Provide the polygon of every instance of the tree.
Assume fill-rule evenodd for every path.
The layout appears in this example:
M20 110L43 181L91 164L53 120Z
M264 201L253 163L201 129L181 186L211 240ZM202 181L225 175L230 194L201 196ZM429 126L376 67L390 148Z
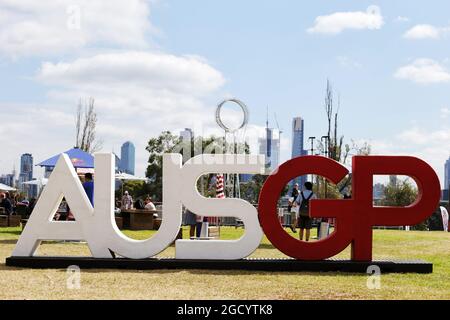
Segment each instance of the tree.
M148 166L146 172L146 177L150 179L149 189L148 190L150 194L151 194L155 201L162 202L162 166L163 162L162 158L163 154L168 153L173 153L176 147L181 143L181 139L177 136L173 135L170 131L164 131L156 138L151 138L148 143L146 150L150 153L148 162Z
M192 139L191 141L184 141L178 136L173 134L169 131L164 131L156 138L151 138L148 143L146 150L150 153L146 175L151 181L149 188L149 193L158 201L162 201L162 156L166 153L178 153L183 154L183 160L186 161L195 155L206 153L209 154L223 154L227 150L232 150L234 146L221 137L212 136L205 138L200 136ZM213 183L214 179L217 173L211 173L200 178L197 184L199 192L205 196L214 197L216 192ZM247 154L250 152L248 144L237 144L237 149Z
M340 99L339 97L337 110L335 113L334 102L334 95L331 83L327 78L327 84L325 100L325 104L324 104L327 120L327 138L328 145L322 146L323 149L330 158L340 162L343 150L342 148L344 136L338 136L338 119L340 108Z
M122 191L124 190L128 191L130 195L132 195L133 199L140 199L144 200L150 193L149 186L146 182L142 181L122 181L123 185L121 189L120 187L115 193L116 198L119 199L123 196Z
M416 200L418 196L418 192L416 187L411 183L409 178L393 183L389 183L385 188L384 193L385 198L381 201L381 205L384 206L405 207L410 205ZM420 224L412 227L417 230L427 230L427 221Z
M330 80L327 78L327 82L324 106L326 115L327 125L327 134L325 143L322 142L322 139L317 141L318 145L318 149L321 153L338 162L345 161L350 151L347 144L344 151L343 146L344 136L340 136L338 133L338 118L340 107L340 99L339 97L337 110L335 112L333 89ZM330 185L326 179L320 176L316 176L314 191L319 197L336 199L340 197L341 186L337 185L337 186ZM344 181L339 184L342 185L348 183Z
M385 197L381 202L383 206L394 206L403 207L407 206L411 204L416 200L418 193L416 188L412 184L409 179L404 179L406 180L401 180L394 183L389 183L385 188L384 193Z
M92 97L88 101L84 101L83 102L81 98L77 107L76 120L76 143L75 147L89 153L93 153L100 150L102 147L102 142L96 138L96 134L97 116L94 105L95 101Z
M341 163L344 165L348 165L349 156L362 155L370 155L371 151L371 145L364 141L361 146L352 139L351 144L344 144L344 135L339 135L339 125L340 97L338 99L338 105L336 110L334 103L335 102L333 88L331 82L327 78L327 82L324 106L326 115L327 127L327 140L324 144L322 140L317 140L318 149L320 153L328 156L329 158ZM341 197L345 189L349 195L351 192L351 174L337 185L330 185L327 180L322 177L317 176L315 182L314 191L319 197L336 199Z

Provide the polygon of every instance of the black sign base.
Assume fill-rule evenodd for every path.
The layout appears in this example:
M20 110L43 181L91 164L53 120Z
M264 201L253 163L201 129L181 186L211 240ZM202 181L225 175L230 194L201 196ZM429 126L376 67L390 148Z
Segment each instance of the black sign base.
M144 270L178 269L225 270L263 271L270 272L334 272L367 273L370 266L378 266L382 273L433 273L433 264L419 260L409 261L384 261L360 262L345 260L303 261L291 259L246 259L233 261L211 260L179 260L171 258L151 259L144 259L136 260L120 258L103 259L79 257L10 257L6 259L6 266L13 267L45 269L66 269L67 267L75 265L82 269L121 269Z

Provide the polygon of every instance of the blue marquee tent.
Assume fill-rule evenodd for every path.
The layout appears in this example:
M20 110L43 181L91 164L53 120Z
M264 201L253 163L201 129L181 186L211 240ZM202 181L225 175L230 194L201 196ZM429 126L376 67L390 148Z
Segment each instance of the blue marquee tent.
M94 158L92 155L77 148L76 148L63 152L68 155L72 163L75 168L85 168L87 169L94 168ZM62 154L58 154L36 165L38 166L45 167L55 167L58 160L61 155Z

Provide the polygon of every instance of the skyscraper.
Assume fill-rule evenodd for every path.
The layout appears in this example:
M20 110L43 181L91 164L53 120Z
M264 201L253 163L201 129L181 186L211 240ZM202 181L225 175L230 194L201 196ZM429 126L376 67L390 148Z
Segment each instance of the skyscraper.
M445 190L449 190L450 188L450 158L446 161L445 165L444 182L444 188Z
M266 131L265 137L259 139L259 153L264 155L266 158L266 169L269 171L274 171L279 165L280 143L279 134L276 130L267 126Z
M24 185L24 183L33 180L33 158L31 154L26 153L21 156L20 166L19 181L19 187L22 192L26 192L29 198L38 196L37 195L37 187L33 185L31 186Z
M33 176L33 158L31 154L24 154L21 156L20 169L20 174L26 176L27 181L28 181L32 180Z
M297 118L293 118L292 131L292 155L291 153L292 159L299 157L307 155L307 151L304 148L304 119L300 117L295 117ZM302 188L307 179L307 176L302 176L295 179L293 183L298 183L301 189Z
M120 172L120 168L121 160L118 155L113 152L114 157L115 161L115 172L117 172L115 173Z
M120 170L125 173L133 175L135 174L135 147L133 143L128 141L122 145L121 149Z
M184 141L191 141L193 139L194 135L193 130L189 128L185 128L185 130L181 131L180 134L180 138Z
M194 134L193 130L189 128L184 128L186 129L180 132L180 137L182 141L183 145L183 164L187 162L192 156L192 148L191 143L193 143L194 135Z

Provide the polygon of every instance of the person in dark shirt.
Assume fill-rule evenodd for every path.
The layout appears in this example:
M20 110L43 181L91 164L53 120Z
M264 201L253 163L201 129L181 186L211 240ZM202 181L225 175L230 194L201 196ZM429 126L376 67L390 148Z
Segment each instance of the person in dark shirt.
M86 173L85 176L85 182L83 183L83 187L93 207L94 205L94 184L93 177L91 173Z
M10 200L8 199L4 193L1 193L0 196L0 207L4 208L7 215L11 215L13 211L13 207Z
M288 213L290 214L291 218L291 225L289 226L293 233L296 233L297 221L298 218L296 213L294 212L292 212L293 202L289 202L288 209ZM292 197L294 202L297 198L299 194L299 184L297 183L295 183L293 189L291 193L291 199Z
M30 201L30 202L27 208L27 215L30 216L34 209L36 204L37 200L36 198L32 198Z

